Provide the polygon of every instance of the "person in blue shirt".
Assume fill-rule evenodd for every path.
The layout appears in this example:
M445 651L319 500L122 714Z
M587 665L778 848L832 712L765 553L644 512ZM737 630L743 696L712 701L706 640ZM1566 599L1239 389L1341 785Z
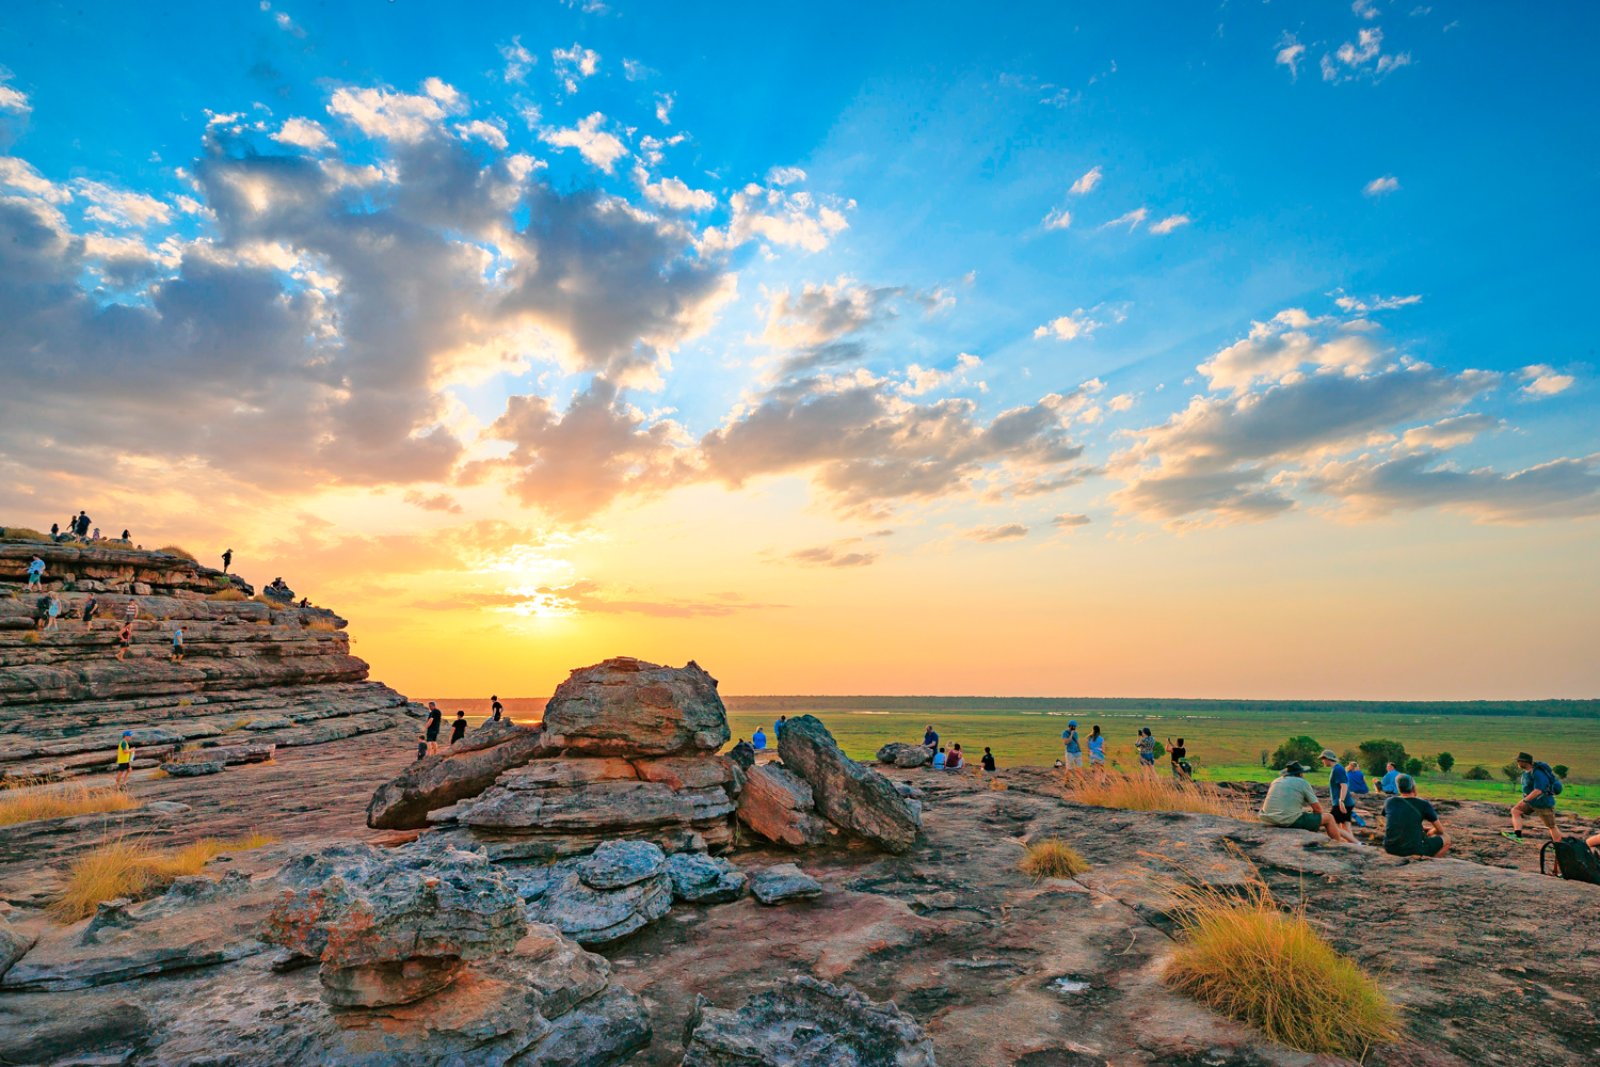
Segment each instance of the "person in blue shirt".
M1330 801L1336 830L1340 839L1352 843L1357 843L1351 824L1353 820L1354 804L1349 791L1348 772L1331 749L1325 749L1321 754L1320 758L1325 767L1331 768L1329 783Z
M922 743L924 747L937 750L939 740L939 736L931 723L927 725Z
M1062 738L1065 744L1065 761L1068 769L1082 769L1082 754L1076 720L1069 720L1067 728L1062 734Z
M1389 762L1385 773L1380 781L1380 792L1391 795L1397 794L1397 780L1400 773L1393 762Z
M781 715L774 723L774 740L780 739L784 728L786 724L786 715Z
M752 736L751 743L754 749L758 751L764 751L767 747L767 736L759 725L755 730Z
M1092 727L1091 734L1087 739L1089 760L1090 767L1103 769L1105 760L1105 738L1099 725L1097 724Z
M947 761L947 756L945 750L941 748L936 753L933 758L932 765L932 769L944 769Z
M1351 760L1346 767L1349 791L1352 796L1365 795L1371 792L1364 774L1357 761ZM1366 827L1367 823L1358 811L1353 814L1353 823L1359 827Z
M1522 823L1525 816L1532 815L1545 825L1553 841L1560 841L1562 836L1556 822L1555 811L1556 803L1555 794L1560 791L1561 783L1550 766L1542 761L1535 761L1529 753L1523 752L1517 756L1517 765L1521 768L1520 789L1523 795L1522 800L1511 808L1512 830L1501 834L1514 841L1522 841Z

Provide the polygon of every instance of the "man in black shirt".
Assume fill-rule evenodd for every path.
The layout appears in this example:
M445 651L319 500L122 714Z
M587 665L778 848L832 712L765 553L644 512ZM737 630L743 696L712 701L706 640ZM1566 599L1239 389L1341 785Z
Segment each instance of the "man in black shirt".
M462 740L465 735L468 726L463 710L458 710L457 716L452 725L452 733L450 739L450 744L453 745Z
M1410 775L1400 774L1395 782L1400 795L1387 799L1384 810L1385 822L1384 850L1392 855L1435 857L1445 855L1449 847L1449 839L1442 829L1437 812L1430 803L1417 797L1415 782Z
M429 742L437 742L442 722L442 713L435 703L430 701L428 705L428 714L426 722L425 740Z
M492 721L500 721L503 717L504 706L499 700L497 695L491 695L491 703Z

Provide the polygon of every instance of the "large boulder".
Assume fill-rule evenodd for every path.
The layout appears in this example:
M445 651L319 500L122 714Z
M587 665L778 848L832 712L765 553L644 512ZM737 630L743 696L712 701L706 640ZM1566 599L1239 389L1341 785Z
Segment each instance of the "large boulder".
M883 775L845 756L825 726L812 715L801 715L789 720L779 739L779 750L784 766L806 780L812 786L816 808L828 821L889 851L899 853L910 848L920 831L920 813Z
M875 755L879 763L895 766L901 768L913 768L926 765L932 760L933 750L926 746L901 742L890 742L879 749Z
M588 856L539 867L513 867L506 869L526 907L529 920L553 926L563 934L584 945L601 945L620 941L667 914L673 902L673 884L662 862L654 872L625 885L616 885L616 866L609 863L593 864Z
M730 737L725 708L717 692L717 681L692 661L682 668L665 667L629 657L618 657L575 671L560 685L546 706L543 722L550 746L574 754L645 756L717 751Z
M755 995L738 1011L714 1008L703 997L698 999L686 1031L683 1067L731 1067L821 1065L828 1067L937 1067L932 1043L915 1020L891 1003L875 1003L850 987L840 987L801 974L783 986Z
M739 821L767 840L797 848L819 844L827 839L830 833L828 823L816 814L812 787L803 779L778 764L759 764L747 770L736 813Z
M541 730L504 721L487 723L469 734L458 744L417 762L376 790L367 809L367 825L380 829L407 829L427 826L427 813L479 795L492 785L501 773L526 764L541 751Z

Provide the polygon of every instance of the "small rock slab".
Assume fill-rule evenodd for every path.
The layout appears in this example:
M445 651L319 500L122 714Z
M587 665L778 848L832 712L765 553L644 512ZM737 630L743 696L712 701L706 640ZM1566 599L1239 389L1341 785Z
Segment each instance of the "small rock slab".
M811 899L820 895L823 890L822 884L799 869L797 865L791 863L771 866L755 873L749 881L751 891L759 902L769 905L778 905L794 900Z
M579 877L586 886L598 890L620 889L660 875L666 866L666 855L658 845L643 841L613 840L604 842L589 856L582 860L579 866Z
M174 777L191 777L206 776L220 773L224 770L226 763L221 760L190 760L188 761L163 763L160 769L168 775Z
M936 1067L933 1044L916 1021L891 1003L874 1002L848 986L840 987L803 975L776 989L753 996L737 1012L713 1007L701 996L688 1023L682 1067L747 1067L754 1064L788 1067L792 1065L826 1065L836 1067Z
M668 858L666 864L675 898L688 903L708 904L730 902L742 896L748 883L748 878L727 860L696 853L679 853Z

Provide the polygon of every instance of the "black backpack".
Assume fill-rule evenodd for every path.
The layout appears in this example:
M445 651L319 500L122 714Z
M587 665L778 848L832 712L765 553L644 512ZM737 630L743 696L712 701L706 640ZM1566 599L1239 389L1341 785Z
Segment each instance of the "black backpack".
M1564 879L1600 885L1600 854L1590 848L1581 837L1569 836L1559 841L1546 842L1542 847L1540 854L1540 869L1543 874L1558 875ZM1547 870L1547 858L1553 850L1554 862Z

